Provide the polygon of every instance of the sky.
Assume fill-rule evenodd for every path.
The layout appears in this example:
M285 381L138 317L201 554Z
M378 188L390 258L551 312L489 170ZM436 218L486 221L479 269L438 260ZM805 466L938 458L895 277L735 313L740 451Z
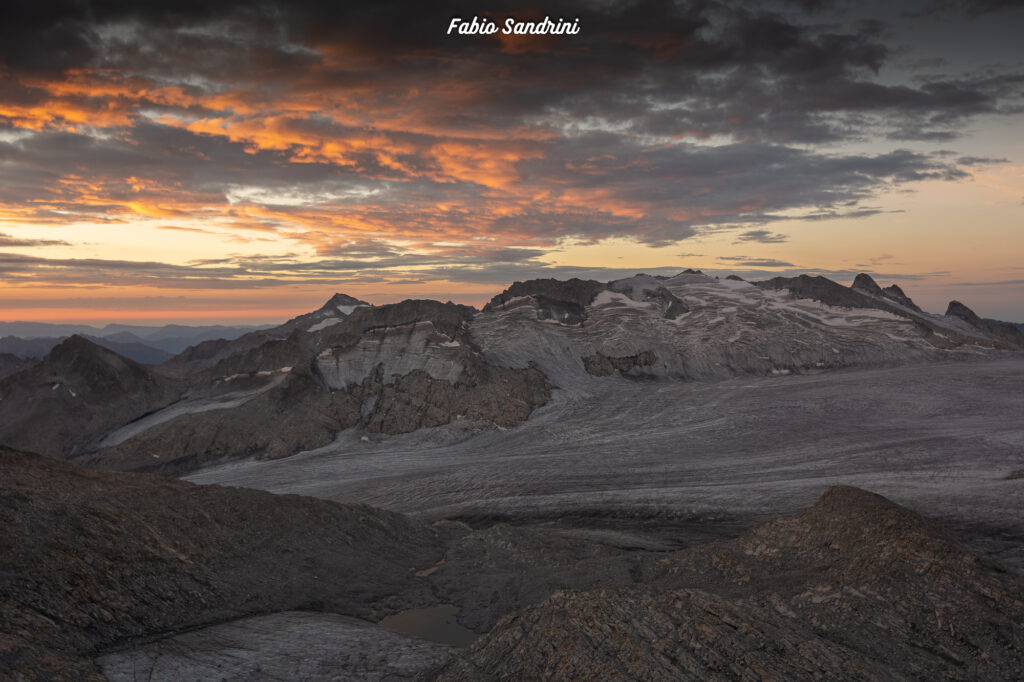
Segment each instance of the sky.
M926 310L941 313L954 297L987 317L1024 322L1024 4L1011 0L898 2L757 1L363 2L332 0L183 1L61 0L10 3L0 28L0 320L78 322L274 323L316 308L337 291L379 304L415 297L480 305L514 281L539 277L612 279L644 272L666 276L687 268L754 279L819 273L847 285L859 271L871 273L883 286L896 282ZM504 35L505 22L539 22L546 17L578 24L577 35ZM497 24L493 35L447 33L454 17Z

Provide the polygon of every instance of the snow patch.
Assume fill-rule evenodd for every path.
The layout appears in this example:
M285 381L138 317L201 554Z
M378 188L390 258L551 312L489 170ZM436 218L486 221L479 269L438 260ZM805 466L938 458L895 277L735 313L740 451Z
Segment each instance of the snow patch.
M369 307L363 304L356 305L337 305L336 307L339 312L344 315L350 315L356 308L361 307Z
M319 331L328 327L341 323L343 320L339 318L330 317L332 318L327 318L309 327L307 331L312 332Z
M628 297L624 294L608 290L604 290L598 294L591 305L595 306L616 305L640 309L648 310L655 306L650 302L637 301Z

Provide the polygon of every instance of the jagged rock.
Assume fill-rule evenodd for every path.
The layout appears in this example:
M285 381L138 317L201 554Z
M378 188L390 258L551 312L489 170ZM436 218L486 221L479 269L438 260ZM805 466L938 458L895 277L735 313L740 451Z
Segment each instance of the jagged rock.
M871 276L865 273L861 273L856 276L851 288L868 294L874 296L884 296L883 290L874 280Z
M513 283L510 287L495 297L484 307L485 311L494 310L515 298L531 296L535 301L538 319L552 319L566 325L580 325L586 320L586 306L592 302L599 292L605 289L607 285L591 280L572 279L565 281L550 279L539 279Z
M969 308L960 302L955 300L949 302L945 315L959 318L971 325L981 329L983 325L983 320L979 317Z
M948 305L945 315L957 318L989 337L1018 348L1024 348L1024 334L1015 324L989 321L981 318L972 310L960 302L953 299Z
M906 307L918 312L922 312L920 308L916 305L910 297L906 295L898 285L892 284L882 290L884 296Z
M16 680L103 680L90 660L103 648L141 637L259 613L305 608L370 619L435 601L416 572L441 560L443 541L435 531L392 513L365 507L243 489L196 485L156 476L101 472L0 448L0 622L0 671Z
M796 297L813 299L832 306L840 306L856 308L863 308L876 307L874 303L860 294L822 276L801 275L791 278L779 277L752 283L763 289L789 289Z
M358 308L371 308L371 304L342 293L335 293L322 307L315 311L295 317L282 325L269 331L270 336L278 337L288 334L297 329L312 333L322 330L339 323L354 312Z
M56 346L42 361L23 371L0 380L0 443L56 457L70 457L86 451L90 443L110 430L176 400L180 395L183 386L156 373L152 370L76 335Z
M807 511L759 526L737 538L637 563L631 574L641 586L555 593L539 604L506 617L443 670L439 679L716 679L772 678L777 679L1017 679L1024 670L1024 581L972 555L936 525L876 495L850 487L834 487Z
M662 311L664 318L673 319L690 310L685 303L664 287L659 279L642 274L634 277L610 282L607 287L615 292L624 294L631 299L636 301L653 303Z
M369 308L356 308L343 326L338 329L343 335L329 338L330 345L335 346L342 345L346 339L354 343L367 331L411 325L420 322L429 322L440 332L454 340L462 337L467 323L473 318L477 311L470 306L458 305L450 302L442 303L436 301L407 299L399 303Z
M589 374L596 376L607 376L613 374L624 374L633 369L652 365L657 361L657 357L652 351L644 351L634 355L619 357L610 357L600 353L582 358L584 367Z
M383 366L378 366L359 388L348 391L360 402L366 430L372 433L397 434L450 423L458 419L481 420L503 427L512 426L526 419L534 409L550 400L550 387L540 372L532 368L524 370L488 366L478 362L460 381L433 378L422 369L395 377L388 383L382 382Z

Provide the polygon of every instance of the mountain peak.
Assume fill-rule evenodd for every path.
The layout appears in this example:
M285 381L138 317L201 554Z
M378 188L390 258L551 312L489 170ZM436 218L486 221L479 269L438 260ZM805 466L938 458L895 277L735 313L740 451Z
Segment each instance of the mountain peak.
M904 306L919 312L921 312L921 310L905 292L896 284L892 284L882 290L884 296L889 299Z
M951 300L944 315L956 317L972 325L980 328L982 322L978 315L964 304L956 300Z
M363 306L371 306L371 304L342 293L335 293L320 309L334 308L336 309L349 308L353 308ZM346 314L351 311L346 312L342 311Z
M884 292L871 276L865 273L859 273L850 288L872 295L879 296L884 296Z

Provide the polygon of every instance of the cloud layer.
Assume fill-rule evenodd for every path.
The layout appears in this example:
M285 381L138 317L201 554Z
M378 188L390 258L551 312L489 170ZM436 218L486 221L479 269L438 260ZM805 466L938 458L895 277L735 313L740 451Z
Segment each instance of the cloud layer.
M776 244L787 237L764 227L784 219L823 220L876 214L872 197L920 180L959 181L995 159L944 152L976 116L1019 113L1024 75L1009 68L974 72L886 75L895 55L884 22L858 19L835 3L667 2L555 2L544 6L548 17L580 18L580 36L447 36L450 19L482 12L471 3L251 2L118 2L16 3L0 28L0 222L0 247L49 247L63 242L18 237L9 226L87 224L113 226L160 219L168 230L225 234L238 241L283 240L302 256L274 263L225 257L220 264L181 265L9 255L0 260L0 277L15 285L36 281L209 287L268 286L300 277L337 283L353 277L443 278L470 282L544 270L543 258L566 239L588 242L624 236L652 245L670 245L705 231L734 230L737 243ZM531 5L507 1L488 8L490 18L543 19ZM963 16L957 3L938 3L927 11ZM983 3L969 11L998 10L1003 3Z

